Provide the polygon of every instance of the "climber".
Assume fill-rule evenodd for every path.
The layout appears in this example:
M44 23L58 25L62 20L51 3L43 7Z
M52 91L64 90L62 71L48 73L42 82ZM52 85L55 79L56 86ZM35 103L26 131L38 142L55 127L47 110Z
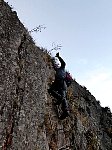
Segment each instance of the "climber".
M54 60L54 58L52 62L54 70L56 71L55 78L55 80L52 84L49 90L48 91L51 95L57 99L57 102L54 104L58 105L62 104L62 110L63 112L61 116L60 117L61 120L65 119L68 115L69 116L68 104L66 98L67 86L65 80L66 75L65 66L66 65L64 61L59 55L59 53L57 53L56 56L59 60L61 64L61 66L59 67L57 66Z

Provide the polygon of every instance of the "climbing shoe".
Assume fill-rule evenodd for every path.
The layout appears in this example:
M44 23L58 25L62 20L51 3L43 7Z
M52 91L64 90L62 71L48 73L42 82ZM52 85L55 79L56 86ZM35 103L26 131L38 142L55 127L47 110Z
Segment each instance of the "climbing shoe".
M54 104L56 105L60 105L62 102L61 98L60 100L55 101Z
M64 120L65 118L69 116L69 111L64 111L66 112L63 112L61 116L59 118L60 120Z

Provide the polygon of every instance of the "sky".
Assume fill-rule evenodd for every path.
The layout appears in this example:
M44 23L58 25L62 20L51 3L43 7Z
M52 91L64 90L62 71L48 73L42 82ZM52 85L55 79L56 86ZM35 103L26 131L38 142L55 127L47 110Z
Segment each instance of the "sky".
M112 89L112 62L111 64L112 55L112 0L18 0L4 0L13 6L13 10L17 11L18 16L21 21L29 31L40 25L47 28L41 30L43 32L32 32L32 36L36 43L36 45L44 48L52 52L52 57L59 51L64 60L65 60L67 65L65 69L69 70L73 77L79 84L86 87L96 99L100 101L102 107L110 107L112 112L112 95L111 97ZM57 51L52 51L50 50L56 46L60 46L61 44L61 49Z

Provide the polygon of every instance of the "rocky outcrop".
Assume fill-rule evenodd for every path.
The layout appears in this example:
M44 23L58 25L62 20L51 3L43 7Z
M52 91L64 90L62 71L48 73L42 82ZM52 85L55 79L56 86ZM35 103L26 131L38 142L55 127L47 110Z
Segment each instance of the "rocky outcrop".
M10 6L2 0L0 0L0 149L5 150L62 150L66 149L71 150L112 150L112 115L109 108L101 108L99 101L96 101L95 97L84 87L80 85L74 80L72 85L68 88L68 92L67 94L70 111L71 116L66 119L62 121L58 119L55 108L52 102L52 97L48 94L47 90L51 82L54 78L54 71L51 64L51 59L49 54L45 50L41 49L34 44L33 40L24 26L19 20L15 11L12 11Z

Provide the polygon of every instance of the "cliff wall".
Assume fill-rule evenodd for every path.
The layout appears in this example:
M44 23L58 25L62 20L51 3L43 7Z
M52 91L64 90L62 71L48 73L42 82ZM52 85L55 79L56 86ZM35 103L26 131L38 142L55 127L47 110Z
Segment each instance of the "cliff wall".
M84 87L80 85L74 80L72 84L68 89L67 97L70 109L71 116L66 119L62 121L58 119L55 108L52 102L52 97L48 94L47 90L49 87L49 85L54 78L54 71L52 67L50 55L44 50L36 46L28 32L18 18L16 12L11 9L9 5L2 0L0 0L0 149L5 150L71 150L112 150L112 115L109 108L105 108L101 107L99 101L96 101L95 97Z

